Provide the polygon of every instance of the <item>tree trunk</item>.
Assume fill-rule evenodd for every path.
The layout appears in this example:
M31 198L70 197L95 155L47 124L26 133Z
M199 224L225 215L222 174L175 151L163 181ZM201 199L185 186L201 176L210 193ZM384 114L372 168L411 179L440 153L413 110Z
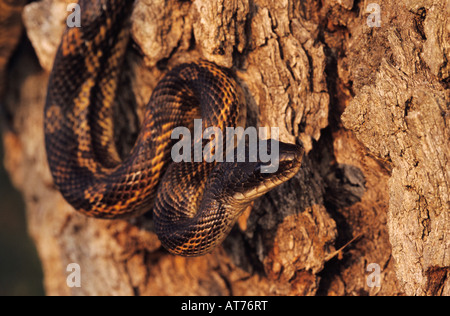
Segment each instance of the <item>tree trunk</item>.
M48 77L68 13L66 9L71 0L44 0L26 5L23 12L23 21L30 44L24 40L11 63L4 104L7 127L3 134L6 151L5 164L15 184L23 194L27 207L28 225L43 264L46 290L49 295L441 295L450 295L450 197L449 44L450 6L447 0L427 0L383 1L381 7L354 0L216 0L138 0L132 18L133 43L130 47L116 117L117 144L124 154L130 149L152 89L167 70L179 63L203 58L236 70L249 106L249 125L279 127L281 140L289 143L301 138L308 152L301 171L297 177L256 202L251 213L243 216L223 245L209 255L197 258L174 257L163 250L153 230L151 215L127 221L122 220L106 221L87 218L73 211L54 187L47 163L43 138L43 113ZM74 262L81 268L81 287L71 287L66 281L72 270L66 268Z

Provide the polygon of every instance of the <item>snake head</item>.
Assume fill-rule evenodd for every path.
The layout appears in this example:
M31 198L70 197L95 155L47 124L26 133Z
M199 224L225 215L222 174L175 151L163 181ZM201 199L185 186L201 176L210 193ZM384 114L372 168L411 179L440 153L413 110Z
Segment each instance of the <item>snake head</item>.
M271 141L268 146L274 158L270 163L266 163L259 161L255 163L244 163L236 170L241 173L241 184L236 187L234 197L235 201L246 206L258 198L264 195L273 189L291 179L299 172L304 153L304 149L302 145L294 145L275 141ZM275 149L275 156L273 154Z
M280 185L294 177L299 172L304 153L304 147L300 144L296 145L288 144L272 140L267 142L267 151L272 159L270 162L263 162L260 158L255 162L250 162L248 148L246 152L246 162L223 163L218 166L211 176L209 186L215 199L223 199L222 204L231 206L235 209L244 209L255 200Z

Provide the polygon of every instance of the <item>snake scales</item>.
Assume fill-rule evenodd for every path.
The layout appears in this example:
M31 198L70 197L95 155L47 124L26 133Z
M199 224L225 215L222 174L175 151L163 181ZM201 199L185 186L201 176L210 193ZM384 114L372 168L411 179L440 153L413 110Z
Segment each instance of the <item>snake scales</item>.
M89 216L107 219L137 216L152 209L156 232L163 246L173 254L195 256L207 253L223 241L242 212L257 198L294 176L299 170L303 153L301 146L280 143L280 162L278 172L271 174L260 173L262 162L233 163L229 162L217 163L175 163L171 161L171 149L174 143L170 136L174 128L181 126L191 127L195 118L202 118L204 127L215 126L223 129L237 125L243 106L239 87L228 71L206 61L180 65L171 71L162 79L154 90L145 112L145 117L136 142L131 152L123 161L119 159L113 141L112 111L117 92L117 84L129 38L129 17L133 8L133 1L123 0L80 0L82 28L67 28L62 38L50 79L44 117L46 147L49 165L56 185L66 200L77 210Z

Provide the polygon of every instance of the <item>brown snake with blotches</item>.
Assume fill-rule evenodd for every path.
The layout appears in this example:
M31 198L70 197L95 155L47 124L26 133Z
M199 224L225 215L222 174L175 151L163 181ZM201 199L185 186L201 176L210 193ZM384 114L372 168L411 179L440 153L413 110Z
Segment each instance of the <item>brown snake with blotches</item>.
M67 28L62 38L50 79L44 117L45 123L45 141L49 165L56 185L66 200L78 211L88 216L109 219L137 216L153 209L153 216L156 232L163 246L175 255L198 256L209 252L223 241L242 212L256 199L294 176L299 170L303 154L302 146L280 143L280 158L278 172L271 174L261 174L262 162L175 163L171 161L171 150L174 143L170 135L176 127L184 126L192 128L194 119L201 117L204 129L214 126L223 131L238 124L243 104L240 89L230 72L206 61L180 65L169 72L157 85L146 108L143 123L134 147L125 159L120 160L114 145L112 115L114 101L117 96L117 84L129 38L129 17L133 8L133 1L121 0L80 0L82 28Z

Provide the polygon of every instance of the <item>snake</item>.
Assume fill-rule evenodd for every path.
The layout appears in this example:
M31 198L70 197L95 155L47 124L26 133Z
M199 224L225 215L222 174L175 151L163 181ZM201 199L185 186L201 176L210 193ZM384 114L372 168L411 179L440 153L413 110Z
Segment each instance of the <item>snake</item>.
M2 32L2 36L0 36L0 103L5 91L7 66L10 59L21 38L22 26L21 16L23 8L26 2L25 0L18 0L12 1L0 0L0 31ZM4 36L3 34L8 34L8 36Z
M101 219L128 219L152 211L155 231L162 245L170 254L189 257L207 254L223 242L242 213L258 198L295 176L300 170L304 149L300 144L279 143L279 169L273 173L262 173L261 168L268 164L261 161L231 162L194 162L184 161L177 163L170 158L175 141L171 136L174 129L183 126L192 131L194 119L202 119L202 128L214 127L224 131L228 127L238 126L245 112L245 97L233 71L205 60L181 64L168 71L155 87L144 111L139 133L130 153L121 159L114 142L113 110L118 91L118 83L130 39L130 23L134 0L80 0L81 16L81 27L67 27L62 37L50 76L44 112L45 145L49 167L56 187L71 206L86 216Z

